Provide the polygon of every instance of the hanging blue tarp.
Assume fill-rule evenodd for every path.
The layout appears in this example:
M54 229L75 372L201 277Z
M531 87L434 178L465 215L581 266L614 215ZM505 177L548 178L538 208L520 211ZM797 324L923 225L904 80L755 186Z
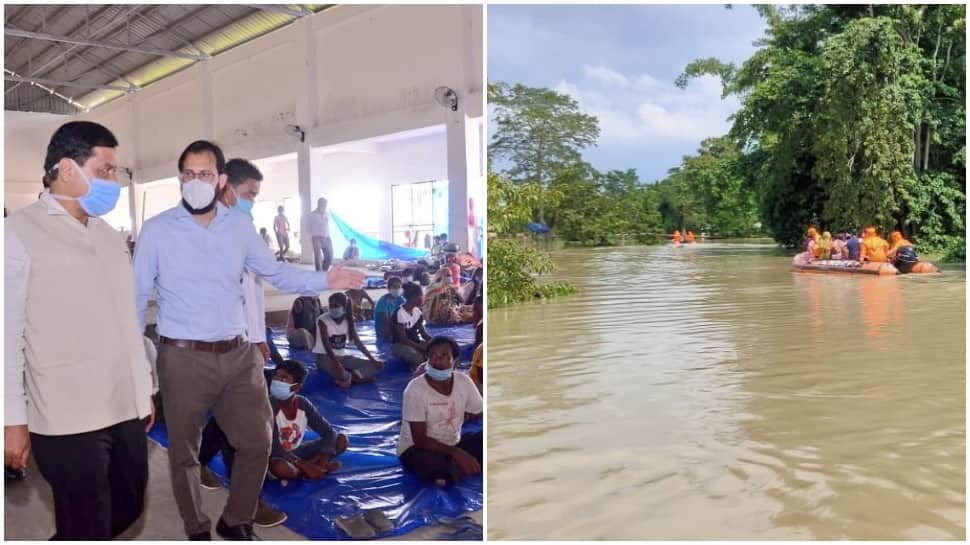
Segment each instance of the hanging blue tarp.
M428 250L424 249L411 248L397 245L370 237L355 230L331 211L329 214L331 225L330 231L336 259L342 257L344 249L348 246L351 238L356 239L360 254L360 258L366 260L378 260L397 259L405 261L413 261L428 258Z
M391 357L389 343L376 343L372 320L357 323L361 340L387 364L375 383L356 385L347 391L336 387L329 375L316 370L314 355L308 351L289 351L284 330L274 330L273 339L282 356L302 361L310 373L300 394L310 399L322 414L338 431L347 435L350 442L348 450L338 458L344 465L341 469L319 481L292 480L284 487L280 481L269 480L263 488L263 500L288 514L285 526L310 539L347 539L335 524L336 519L370 509L381 509L395 524L395 529L381 537L404 534L422 526L435 524L440 517L454 517L483 508L483 482L481 476L466 479L458 485L442 488L421 482L402 468L396 454L396 444L399 434L404 389L410 379L410 373L403 361ZM473 325L457 326L428 326L429 333L453 336L463 347L460 368L468 369L475 329ZM150 437L167 447L167 436L164 423L158 423L150 433ZM220 454L209 466L227 483ZM467 425L464 431L481 431L482 423L477 422ZM313 438L313 431L307 431L307 439Z
M527 228L534 233L541 234L547 234L551 232L550 228L545 224L541 222L531 222L527 224Z

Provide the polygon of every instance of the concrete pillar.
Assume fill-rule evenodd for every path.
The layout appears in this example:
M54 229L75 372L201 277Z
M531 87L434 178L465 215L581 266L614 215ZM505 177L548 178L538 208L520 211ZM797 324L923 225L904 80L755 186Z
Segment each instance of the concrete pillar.
M311 149L309 140L305 140L298 150L297 158L298 166L298 187L301 205L300 239L301 249L301 263L313 263L312 242L307 230L309 214L315 207L311 197Z
M307 231L309 213L316 208L312 179L319 176L312 167L310 133L318 124L318 64L315 32L313 22L314 16L301 18L297 23L301 28L300 38L305 52L304 57L303 92L296 109L297 124L301 127L305 135L304 141L299 146L297 155L298 167L298 187L301 205L302 218L300 228L301 259L302 263L313 263L312 241Z
M448 232L450 241L458 244L464 252L468 249L468 191L469 167L473 165L468 159L468 129L470 124L463 107L459 106L458 111L453 112L449 111L446 129L448 186L449 222Z

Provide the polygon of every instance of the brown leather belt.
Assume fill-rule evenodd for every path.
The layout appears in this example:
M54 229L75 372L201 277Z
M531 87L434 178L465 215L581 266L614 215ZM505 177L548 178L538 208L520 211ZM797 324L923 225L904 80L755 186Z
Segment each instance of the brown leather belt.
M162 336L160 336L160 343L170 345L181 348L219 354L225 353L247 343L245 336L238 336L230 340L211 342L191 340L173 339Z

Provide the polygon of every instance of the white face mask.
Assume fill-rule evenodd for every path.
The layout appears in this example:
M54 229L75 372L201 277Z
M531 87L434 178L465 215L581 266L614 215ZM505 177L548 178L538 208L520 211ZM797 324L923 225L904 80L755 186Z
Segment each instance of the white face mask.
M183 184L181 190L183 199L194 209L202 209L208 207L213 201L215 197L215 187L211 184L198 179L194 179Z

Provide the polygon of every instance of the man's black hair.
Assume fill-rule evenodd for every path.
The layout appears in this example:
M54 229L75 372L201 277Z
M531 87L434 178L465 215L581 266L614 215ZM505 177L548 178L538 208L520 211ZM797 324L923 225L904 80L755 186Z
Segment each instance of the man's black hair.
M226 170L226 162L224 154L220 147L210 141L202 140L198 140L193 142L183 151L178 160L178 173L182 172L185 160L188 155L193 154L210 153L214 155L216 162L217 174L223 174Z
M71 158L81 167L93 153L93 147L105 147L114 148L118 147L118 141L110 130L100 124L86 121L76 121L67 123L58 128L52 136L47 149L47 153L43 164L44 174L42 181L45 187L49 187L51 182L56 179L56 167L62 158Z
M398 276L391 276L387 281L387 285L390 287L391 283L395 282L402 285L403 287L403 282L401 278Z
M460 356L460 349L458 343L450 337L446 336L435 336L428 342L425 355L429 358L433 348L438 345L449 345L451 348L452 355L455 360L458 360Z
M281 362L277 365L277 369L281 369L291 375L296 382L296 384L302 384L307 376L307 371L304 365L296 360L288 359Z
M234 158L225 163L225 172L228 178L228 184L234 187L238 186L248 179L254 179L261 182L263 180L263 176L257 167L245 159L239 158Z
M414 297L419 296L423 294L423 290L419 284L412 282L408 282L403 284L403 295L407 301Z

